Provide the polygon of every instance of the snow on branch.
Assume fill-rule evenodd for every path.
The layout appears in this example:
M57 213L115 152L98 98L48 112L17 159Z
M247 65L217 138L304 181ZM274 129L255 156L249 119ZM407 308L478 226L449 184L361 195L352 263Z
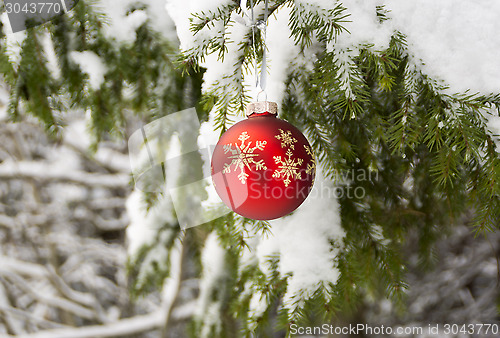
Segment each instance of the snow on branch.
M116 337L127 336L160 328L163 324L164 315L162 310L146 315L142 315L117 321L106 325L100 325L88 326L80 328L60 329L42 331L32 334L24 335L25 338L83 338L106 337Z
M4 256L0 256L0 274L2 274L2 271L9 271L15 273L19 275L27 276L37 278L39 279L48 277L48 272L45 267L38 264L22 261Z
M64 328L68 326L62 324L47 320L33 315L28 312L20 310L16 308L4 306L0 306L0 315L2 312L5 317L13 318L17 317L18 318L22 318L32 323L37 323L39 326L50 329L59 328ZM21 334L22 332L20 329L19 331Z
M122 319L105 325L97 325L78 328L74 328L54 329L42 331L32 334L24 335L25 338L84 338L107 337L117 337L126 336L163 328L165 325L165 319L167 315L165 312L166 308L164 306L162 311L161 309L146 315L139 315L134 317ZM195 302L185 304L185 307L180 307L170 314L170 321L175 321L184 320L193 314L195 307Z
M14 284L26 293L28 294L36 300L47 305L61 309L74 314L82 318L93 320L96 319L96 314L95 312L72 301L66 299L45 294L34 288L29 284L20 276L12 272L4 270L5 271L0 271L0 274L7 278L10 282Z
M99 174L73 170L68 172L62 168L55 168L51 165L37 162L10 162L4 161L0 167L0 180L11 179L32 179L44 182L59 182L72 183L85 186L94 186L106 188L119 188L127 186L129 180L129 176L125 174Z

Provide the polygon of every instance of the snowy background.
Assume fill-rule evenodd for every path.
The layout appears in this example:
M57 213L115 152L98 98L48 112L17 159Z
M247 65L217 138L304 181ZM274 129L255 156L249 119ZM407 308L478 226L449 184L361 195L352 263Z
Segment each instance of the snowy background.
M148 226L162 215L162 205L148 215L140 212L144 207L130 185L130 168L126 143L104 142L95 154L89 154L88 117L80 112L68 112L63 141L56 144L46 137L42 129L31 121L15 124L7 121L6 110L9 89L0 82L0 334L52 330L32 337L76 337L79 331L57 323L57 318L67 316L78 318L72 326L85 326L89 322L107 325L109 335L122 336L135 332L157 338L176 280L166 281L164 291L133 302L129 297L126 268L127 255L132 256L157 233ZM403 1L399 0L347 0L342 2L351 15L346 27L350 33L341 35L334 48L345 48L371 43L376 50L386 48L390 37L396 29L406 35L413 63L426 74L447 86L449 92L500 93L500 2L492 0ZM410 265L409 311L402 323L393 320L394 311L388 303L368 304L358 320L374 324L425 326L430 321L469 323L476 322L498 322L495 300L498 295L498 261L500 237L496 233L487 238L473 239L465 225L439 245L441 260L434 272L423 276L416 272L417 261ZM246 258L250 262L257 260L263 271L267 269L265 256L280 254L280 274L292 273L286 301L292 306L292 294L299 290L312 291L318 282L335 282L339 273L330 266L337 252L329 250L331 240L341 242L344 235L336 201L313 191L311 197L293 216L271 222L273 235L264 239L256 238ZM157 30L186 49L214 31L203 32L195 38L189 30L189 18L192 12L214 9L233 0L161 0L143 1L149 7L129 13L127 9L135 0L120 1L100 0L100 5L109 18L108 36L123 42L136 40L135 31L148 17ZM283 10L270 18L267 30L268 56L267 94L269 100L280 102L284 94L284 83L291 66L311 62L307 57L296 59L297 51L287 26L289 11ZM181 329L187 319L196 314L196 308L207 307L205 290L220 272L221 252L215 239L208 237L201 260L210 267L202 280L185 287L199 291L200 299L187 295L171 316ZM204 90L208 91L214 83L233 71L232 66L237 56L237 42L242 39L244 16L230 28L233 42L223 63L209 56L203 64L206 68ZM89 75L91 87L97 88L102 82L107 69L96 54L73 52L72 59ZM19 45L25 37L25 32L10 34L6 15L2 14L11 61L19 61ZM201 126L202 138L215 145L219 132L213 132L213 120ZM390 19L379 25L374 8L383 3ZM500 117L487 116L491 130L500 135ZM332 0L301 1L327 8L332 7ZM82 336L95 337L101 328L82 328ZM53 47L48 37L45 51L48 61L53 60ZM263 310L257 295L251 304L256 314ZM316 190L328 184L318 172ZM254 74L248 73L244 80L250 88L254 82ZM57 262L58 271L53 271L51 262ZM57 75L58 69L54 63L52 70ZM175 269L175 256L170 258Z

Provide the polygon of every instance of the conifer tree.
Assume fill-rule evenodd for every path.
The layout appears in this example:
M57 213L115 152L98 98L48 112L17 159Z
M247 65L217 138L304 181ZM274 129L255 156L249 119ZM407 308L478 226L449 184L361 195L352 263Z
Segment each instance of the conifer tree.
M298 61L290 65L285 84L280 117L294 124L307 135L326 180L343 192L338 199L340 223L345 235L328 239L335 258L330 268L338 272L338 279L321 281L312 292L290 287L291 276L280 272L280 255L270 255L255 261L255 241L274 235L272 223L247 219L232 213L192 229L180 230L168 195L137 192L156 216L148 218L148 223L157 219L155 239L129 258L129 272L132 279L131 292L137 296L163 287L166 278L171 276L174 252L181 251L180 279L200 278L199 308L190 327L193 336L219 337L248 336L270 336L277 330L286 330L291 324L310 325L349 319L366 298L388 298L403 310L406 291L404 247L416 237L422 266L431 266L434 259L434 243L452 229L467 210L474 214L471 226L478 235L496 230L500 222L500 159L494 135L487 129L486 116L500 113L500 92L487 95L467 92L451 94L443 84L423 73L420 62L409 50L404 32L394 31L386 49L379 50L369 43L345 46L337 43L341 37L351 34L345 27L350 15L340 1L327 8L297 0L269 0L269 18L281 12L289 12L289 21L278 23L288 29L298 49ZM255 64L262 64L265 46L264 34L238 22L250 9L250 3L242 9L239 1L225 1L220 7L193 13L191 17L192 47L181 51L146 22L137 28L134 43L125 43L111 39L102 32L106 19L95 2L81 1L73 11L45 25L28 30L22 44L19 65L6 54L2 35L0 57L3 79L11 88L9 113L14 122L28 115L36 117L55 138L64 126L64 112L69 109L89 110L96 148L102 139L127 137L134 115L146 123L173 112L195 106L201 122L211 120L216 132L221 133L228 129L253 97L245 82ZM97 87L90 85L88 77L71 59L71 53L88 51L97 55L106 67L104 81ZM205 60L215 55L220 63L228 64L220 78L202 86ZM55 78L49 71L41 40L47 33L51 38L62 76ZM380 25L391 18L385 7L372 8ZM264 0L254 0L256 21L265 20ZM368 180L354 175L348 180L341 179L345 172L373 173ZM366 193L361 196L348 195L347 190L359 188ZM163 209L173 214L158 220L158 211ZM201 155L188 164L201 166ZM182 180L193 173L184 173L177 179ZM242 40L233 41L236 30Z

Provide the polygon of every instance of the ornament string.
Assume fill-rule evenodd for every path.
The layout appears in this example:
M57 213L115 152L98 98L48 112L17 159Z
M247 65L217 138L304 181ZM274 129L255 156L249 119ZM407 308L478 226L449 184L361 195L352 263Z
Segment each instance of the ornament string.
M251 13L252 43L254 58L255 80L255 87L259 91L255 100L259 101L259 97L262 92L265 96L265 101L267 101L266 83L267 81L267 46L266 42L267 34L267 28L268 12L269 8L268 4L268 0L265 0L264 20L256 21L254 9L254 2L255 1L251 0ZM263 52L261 69L259 78L258 66L257 57L257 50L255 38L255 29L257 28L260 30L263 37ZM246 1L242 0L241 5L245 4L246 6Z

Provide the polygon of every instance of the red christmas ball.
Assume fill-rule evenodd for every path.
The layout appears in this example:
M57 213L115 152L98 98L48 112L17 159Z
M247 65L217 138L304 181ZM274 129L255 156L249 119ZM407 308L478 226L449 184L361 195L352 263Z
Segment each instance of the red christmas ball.
M302 133L295 127L286 121L276 118L277 104L272 102L257 102L249 105L247 109L247 119L235 124L222 135L214 150L211 163L212 177L217 193L225 204L235 212L245 217L258 220L268 220L278 218L288 214L297 208L306 199L313 185L316 165L313 153L309 143Z

